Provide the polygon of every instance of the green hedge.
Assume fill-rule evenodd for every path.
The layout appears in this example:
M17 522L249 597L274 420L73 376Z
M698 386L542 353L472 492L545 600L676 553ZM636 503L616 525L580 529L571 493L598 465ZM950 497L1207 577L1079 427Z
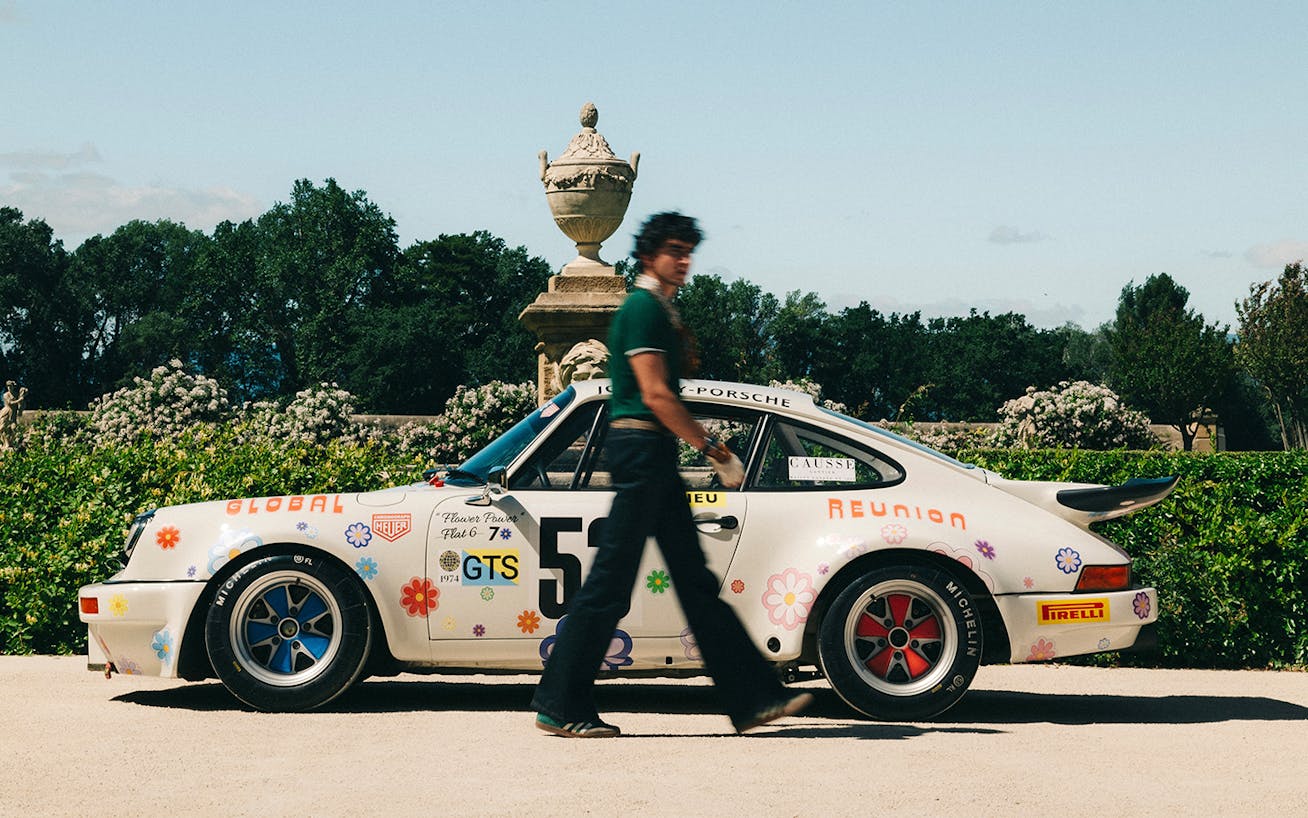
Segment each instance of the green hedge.
M964 453L961 457L1014 478L1118 483L1130 478L1178 474L1182 479L1173 496L1156 507L1095 527L1135 557L1137 580L1159 587L1159 654L1123 654L1123 663L1219 668L1306 666L1308 656L1308 452L1196 455L1179 453L983 450ZM368 490L415 480L423 467L380 445L307 447L235 445L224 432L199 431L179 441L97 450L79 445L0 454L0 653L74 653L84 649L84 630L75 612L77 587L116 572L125 529L135 513L148 507L229 497Z
M1136 580L1159 588L1159 654L1151 655L1122 654L1122 663L1211 668L1308 666L1308 452L1191 454L1159 452L1125 452L987 450L966 452L960 457L1013 478L1117 484L1133 477L1177 475L1182 479L1171 496L1158 505L1114 521L1094 525L1095 530L1125 548L1135 560Z

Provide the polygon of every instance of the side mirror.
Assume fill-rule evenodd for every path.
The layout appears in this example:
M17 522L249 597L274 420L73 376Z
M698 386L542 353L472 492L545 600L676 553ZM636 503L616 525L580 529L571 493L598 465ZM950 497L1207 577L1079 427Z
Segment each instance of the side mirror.
M506 468L501 466L491 469L487 476L487 482L483 485L481 494L465 499L465 504L473 506L491 506L493 496L497 497L507 493L508 481Z

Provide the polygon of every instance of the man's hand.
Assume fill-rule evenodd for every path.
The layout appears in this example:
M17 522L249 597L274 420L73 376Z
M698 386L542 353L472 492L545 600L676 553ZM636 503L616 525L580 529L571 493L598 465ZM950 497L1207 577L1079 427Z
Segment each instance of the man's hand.
M742 462L725 444L719 443L715 446L704 451L709 464L718 476L719 481L724 488L733 489L742 485L744 480L744 471Z

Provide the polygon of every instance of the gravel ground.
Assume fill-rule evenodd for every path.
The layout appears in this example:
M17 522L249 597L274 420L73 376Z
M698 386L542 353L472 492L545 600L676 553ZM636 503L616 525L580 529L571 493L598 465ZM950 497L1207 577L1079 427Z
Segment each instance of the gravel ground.
M821 681L804 683L818 696L812 711L737 737L714 708L713 690L702 680L602 681L600 708L625 731L621 738L577 742L535 731L527 706L535 678L528 676L406 676L364 683L327 713L267 714L245 711L217 684L115 676L111 681L85 670L85 657L0 657L0 686L9 700L0 771L0 816L159 815L355 816L368 815L954 815L1303 815L1308 807L1308 673L1102 669L1051 665L984 667L963 702L934 723L876 723L857 718Z

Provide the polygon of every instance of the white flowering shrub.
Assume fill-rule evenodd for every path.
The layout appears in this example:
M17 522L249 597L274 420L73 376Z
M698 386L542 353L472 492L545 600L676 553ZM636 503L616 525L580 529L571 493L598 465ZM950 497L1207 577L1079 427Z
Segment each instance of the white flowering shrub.
M848 408L842 403L822 398L822 386L807 377L798 380L789 380L783 381L771 380L769 385L774 388L785 389L805 393L811 396L815 403L829 410L848 415Z
M528 382L516 384L493 381L478 387L460 386L447 402L441 415L430 424L406 424L397 431L399 450L402 454L421 453L437 463L457 464L473 454L537 408L535 384Z
M355 409L355 397L335 383L322 383L301 391L283 407L275 401L263 401L245 404L242 408L242 420L238 434L240 440L255 440L262 439L314 445L322 445L332 440L362 441L375 433L352 420Z
M1040 391L1028 386L1025 395L1006 402L998 411L1001 422L994 436L994 445L1026 448L1143 449L1156 447L1159 442L1149 429L1149 419L1142 413L1127 407L1111 389L1084 381L1064 381L1048 390Z
M201 375L192 375L186 372L181 361L174 358L166 364L155 368L148 378L135 377L132 385L100 397L90 404L91 413L89 434L96 445L134 442L144 435L158 440L173 437L198 424L212 424L222 422L231 413L226 391L214 380Z
M994 445L991 431L987 425L958 422L940 422L928 424L919 424L911 422L893 422L883 419L873 424L943 453L953 455L964 449L988 447Z

